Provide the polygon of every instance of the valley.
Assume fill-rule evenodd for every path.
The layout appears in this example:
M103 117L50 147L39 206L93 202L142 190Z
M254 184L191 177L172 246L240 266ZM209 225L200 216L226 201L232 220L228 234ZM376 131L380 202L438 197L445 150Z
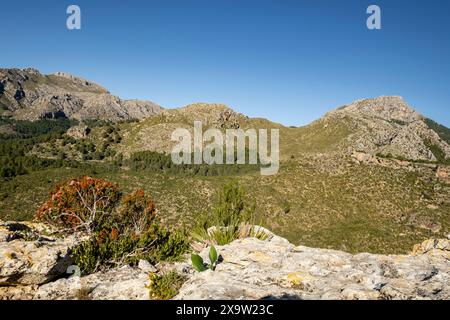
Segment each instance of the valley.
M100 86L65 75L40 76L36 71L16 71L14 81L4 80L12 78L10 73L3 71L2 85L5 89L0 94L3 109L0 129L1 137L0 220L30 220L55 187L61 182L87 175L117 183L127 192L141 188L155 201L160 217L169 228L189 228L210 211L219 190L230 181L238 181L246 190L249 200L255 203L255 220L295 244L350 252L405 253L415 244L429 238L446 238L450 231L449 129L421 116L398 97L383 97L358 101L332 111L307 126L299 127L286 127L268 120L248 118L223 105L199 103L176 109L152 109L151 114L134 111L143 109L138 105L127 105L127 116L122 116L120 104L109 104L109 98L100 103L105 107L92 119L80 115L98 105L85 98L80 112L73 110L73 103L38 103L54 90L60 95L77 93L81 100L85 93L108 95ZM202 121L205 128L230 129L280 129L280 169L274 176L261 176L258 165L213 165L199 164L177 166L171 163L169 154L175 143L169 139L176 128L185 128L192 134L194 121ZM51 105L51 114L66 116L48 119L47 112L40 112ZM52 87L56 78L59 82L56 89ZM14 95L22 87L24 94Z

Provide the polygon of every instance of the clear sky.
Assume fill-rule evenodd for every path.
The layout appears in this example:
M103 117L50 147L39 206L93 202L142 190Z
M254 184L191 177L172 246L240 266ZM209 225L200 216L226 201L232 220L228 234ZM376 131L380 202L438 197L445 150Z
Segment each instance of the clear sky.
M35 67L46 73L65 71L97 82L122 98L149 99L165 107L178 107L194 102L220 102L250 116L264 117L288 125L303 125L319 117L331 109L361 98L385 95L401 95L421 113L450 127L450 0L388 0L344 0L291 0L268 1L264 0L130 0L126 1L72 0L0 1L0 19L2 27L0 45L0 67ZM70 31L66 27L66 7L71 4L80 5L82 13L82 29ZM382 12L382 30L368 30L366 26L366 9L371 4L380 5Z

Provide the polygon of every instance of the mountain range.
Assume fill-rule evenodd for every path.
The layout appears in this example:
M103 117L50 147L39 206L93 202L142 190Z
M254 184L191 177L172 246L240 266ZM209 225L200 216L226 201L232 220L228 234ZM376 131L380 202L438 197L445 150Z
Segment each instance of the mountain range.
M153 102L136 100L123 100L110 94L108 90L95 83L62 72L46 75L41 74L38 70L31 68L25 69L0 69L0 108L12 115L15 119L34 120L49 118L67 118L80 120L97 119L105 119L114 121L144 118L161 112L162 108Z
M8 144L16 138L27 146L19 154L24 160L15 166L24 167L26 172L3 180L0 186L0 219L29 219L47 197L49 188L62 181L88 173L118 183L127 190L141 188L153 196L164 219L170 225L193 224L201 214L211 210L215 192L229 181L237 178L256 204L256 215L266 222L266 226L292 242L353 252L403 253L413 245L433 236L446 237L450 230L450 130L417 112L400 97L390 96L359 100L332 110L316 121L301 127L287 127L263 118L250 118L222 104L196 103L177 109L165 109L151 102L122 100L95 83L63 73L44 75L34 69L0 69L0 99L1 117L0 131ZM168 154L175 142L169 139L174 129L182 127L192 131L195 119L202 121L204 128L280 129L280 172L274 176L261 177L258 170L208 166L181 169L172 167ZM31 128L45 121L45 126L62 122L66 131L61 135L31 139L22 128L25 119ZM103 120L92 125L93 120ZM34 170L29 163L39 167Z
M211 124L219 128L237 127L248 128L277 127L285 130L285 149L303 151L328 151L349 149L375 155L394 157L417 161L443 161L450 157L450 135L448 129L421 115L413 109L400 97L383 97L359 100L327 113L324 117L304 127L298 128L287 128L263 119L251 119L235 112L225 105L200 103L173 110L165 110L160 106L150 101L124 100L110 94L108 90L97 84L69 74L59 72L45 76L35 69L0 69L0 106L3 115L10 114L14 119L33 120L49 118L66 118L80 120L90 120L94 119L115 121L138 119L146 119L131 129L122 149L134 151L147 148L162 152L169 152L170 144L161 139L147 139L168 136L178 125L192 126L194 120L200 120L207 126ZM133 134L139 130L144 130L138 134Z

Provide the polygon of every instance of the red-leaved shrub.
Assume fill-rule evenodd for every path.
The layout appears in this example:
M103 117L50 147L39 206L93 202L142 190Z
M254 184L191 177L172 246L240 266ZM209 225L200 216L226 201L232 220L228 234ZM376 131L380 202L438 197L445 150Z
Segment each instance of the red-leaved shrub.
M51 193L51 199L44 203L38 210L36 216L38 220L47 222L60 227L76 229L83 228L89 232L100 227L107 222L120 199L121 195L118 189L117 185L98 178L94 178L87 176L78 179L74 179L66 182L56 187L55 191Z
M138 189L130 194L123 196L120 207L117 213L120 216L115 220L120 221L122 228L120 229L126 229L135 235L139 235L148 230L149 226L156 216L156 210L154 202L150 197L146 196L144 190Z

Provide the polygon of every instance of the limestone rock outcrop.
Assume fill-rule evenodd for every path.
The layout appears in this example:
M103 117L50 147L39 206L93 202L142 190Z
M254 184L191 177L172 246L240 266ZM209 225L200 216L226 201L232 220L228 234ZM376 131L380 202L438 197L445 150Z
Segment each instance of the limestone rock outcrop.
M331 126L338 123L346 125L349 135L345 143L346 146L350 146L353 151L363 152L373 155L379 154L384 156L401 158L409 160L432 161L440 161L450 158L450 147L449 142L442 138L430 125L430 121L410 107L401 97L391 96L383 96L378 98L358 100L348 105L341 107L326 114L324 118L317 121L324 122L324 126Z
M149 299L149 290L145 287L148 283L149 276L148 272L141 269L125 266L120 268L111 270L104 272L98 272L87 276L81 277L75 275L68 278L62 278L56 281L40 286L35 293L33 299L42 300L72 300L76 299L85 300L144 300Z
M79 235L73 235L61 238L52 236L46 236L54 231L49 227L40 223L12 222L0 222L0 286L15 286L40 285L48 282L64 274L73 261L71 254L71 250L84 238Z
M195 272L187 255L185 261L174 263L164 263L154 266L145 261L140 261L137 267L124 266L80 277L79 270L73 264L71 249L86 238L80 235L61 237L49 236L54 232L46 225L28 222L0 222L0 299L49 299L53 300L78 299L114 300L118 299L145 300L151 297L148 287L150 273L163 273L173 269L184 275L187 279L175 299L387 299L450 299L450 239L431 239L415 246L410 255L383 255L364 253L354 255L340 251L296 246L264 229L268 239L245 238L236 240L230 244L216 247L220 262L214 271ZM204 248L200 254L207 260L209 248Z
M115 121L145 118L159 113L163 110L160 106L150 101L124 100L112 95L109 91L95 83L66 73L59 72L47 75L41 74L38 70L29 68L25 69L0 69L0 108L11 113L14 118L32 121L45 118L67 118L81 120L101 119Z
M450 299L450 240L429 240L416 247L412 255L381 255L365 253L353 255L343 252L332 250L295 246L286 241L275 240L263 241L251 237L234 241L229 245L216 248L223 259L214 271L207 271L193 274L181 289L176 299ZM207 249L201 255L206 259Z

